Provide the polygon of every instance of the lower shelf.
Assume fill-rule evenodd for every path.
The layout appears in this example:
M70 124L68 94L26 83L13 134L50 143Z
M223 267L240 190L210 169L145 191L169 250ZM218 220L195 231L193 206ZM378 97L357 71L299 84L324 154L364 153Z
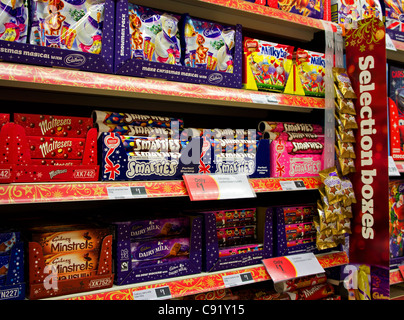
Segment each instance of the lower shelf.
M100 290L46 299L47 300L144 300L157 298L157 290L161 291L162 295L159 299L169 299L211 291L244 284L265 281L271 279L265 268L261 263L256 265L217 272L199 274L148 282L146 283L133 284L122 286L114 286L111 288ZM333 252L316 256L323 268L327 268L344 265L349 263L348 255L344 252ZM246 273L250 273L249 282L243 282L241 277L233 276Z

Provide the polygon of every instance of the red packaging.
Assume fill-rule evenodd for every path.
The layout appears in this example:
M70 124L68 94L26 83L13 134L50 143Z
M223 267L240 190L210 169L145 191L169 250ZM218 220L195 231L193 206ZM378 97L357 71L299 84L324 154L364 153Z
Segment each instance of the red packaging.
M327 280L326 274L322 273L321 274L317 274L288 280L275 283L274 282L274 287L276 291L280 293L294 291L303 288L321 284L325 283Z
M0 113L0 128L5 124L9 122L10 120L10 114L8 114Z
M316 231L314 227L313 222L306 222L308 223L303 223L291 224L285 225L286 240L289 241L306 238L310 237L315 235Z
M50 115L28 114L24 114L14 113L14 123L18 124L24 127L27 136L47 136L60 137L81 138L85 138L89 129L93 127L93 121L91 117L74 117Z
M242 226L240 227L233 227L221 228L217 229L217 234L219 246L229 246L245 244L250 243L256 239L256 226Z
M85 139L75 138L46 137L33 136L28 136L27 140L30 147L31 158L42 159L82 159L84 151Z
M79 165L81 164L81 160L69 160L51 159L32 159L31 161L32 165L39 165L58 166L72 166Z
M312 220L314 213L314 208L311 206L300 206L298 207L285 207L283 208L285 219L285 224L290 224L299 223L307 221L312 221Z
M325 284L321 284L309 287L299 289L293 292L297 295L297 300L317 300L325 298L334 295L335 291L333 286L329 283L323 283Z

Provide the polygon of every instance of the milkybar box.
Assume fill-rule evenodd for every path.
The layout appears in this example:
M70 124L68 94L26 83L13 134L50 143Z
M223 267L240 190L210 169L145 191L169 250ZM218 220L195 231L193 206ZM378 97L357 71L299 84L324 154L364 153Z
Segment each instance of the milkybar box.
M36 159L81 159L83 158L85 143L85 139L77 138L44 137L34 136L28 136L27 140L30 147L31 158Z
M57 272L58 280L74 279L76 278L87 277L96 275L98 265L99 255L99 250L88 250L86 251L77 251L54 254L44 256L44 260L45 266L52 266L55 270Z
M91 117L79 117L61 116L51 115L29 114L14 113L14 123L18 124L24 127L27 136L47 136L60 137L81 138L85 138L89 129L93 127L93 121Z
M32 241L39 243L43 250L43 254L45 255L78 251L99 250L102 244L103 239L112 232L107 228L89 228L85 226L69 226L65 226L49 227L39 228L32 230Z

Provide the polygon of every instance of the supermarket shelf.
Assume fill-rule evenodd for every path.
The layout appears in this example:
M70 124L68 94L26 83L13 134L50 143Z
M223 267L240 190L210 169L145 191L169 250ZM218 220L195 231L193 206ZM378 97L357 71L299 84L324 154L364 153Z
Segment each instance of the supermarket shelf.
M222 289L226 288L223 278L233 275L245 273L250 273L254 282L259 282L271 279L265 268L261 263L253 266L239 268L228 270L209 273L205 273L161 280L144 283L134 284L122 286L114 286L108 289L63 296L60 297L48 298L54 300L134 300L134 293L144 290L148 290L152 291L158 288L169 287L171 296L166 298L175 298L209 291ZM327 268L344 265L348 263L348 258L346 252L333 252L316 256L323 268Z
M241 0L167 0L163 1L155 0L137 0L136 3L138 4L178 13L188 13L192 16L215 21L230 25L241 24L243 29L260 30L266 33L302 41L312 41L314 33L324 30L323 22L318 19L309 18L301 15L295 14L264 6Z
M400 41L392 40L393 43L396 49L396 51L392 50L387 50L386 55L387 53L387 59L399 62L404 62L404 43Z
M0 86L11 88L21 88L42 91L51 91L63 93L120 97L175 102L183 102L218 106L239 107L257 109L309 112L313 109L325 109L324 99L320 98L266 92L262 92L205 85L182 83L157 79L149 79L126 76L97 73L37 66L0 62Z
M181 180L166 180L164 181L146 181L102 182L98 181L87 183L75 183L71 182L65 183L43 183L37 184L33 183L21 184L6 184L0 185L0 204L36 203L45 202L58 202L77 201L100 200L109 200L108 188L113 187L145 187L146 193L143 197L147 198L166 197L179 197L188 196L184 182ZM320 179L316 177L311 178L272 178L250 179L250 183L256 192L260 192L283 191L281 181L303 181L307 190L316 189L320 183Z

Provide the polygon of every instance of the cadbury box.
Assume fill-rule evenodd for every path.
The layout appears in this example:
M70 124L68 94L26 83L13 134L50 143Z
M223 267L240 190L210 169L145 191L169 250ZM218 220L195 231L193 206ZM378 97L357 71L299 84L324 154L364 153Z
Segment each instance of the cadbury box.
M403 241L403 237L404 219L404 206L401 205L401 199L404 193L404 180L395 180L393 181L389 181L389 241L390 254L389 252L390 260L390 268L395 269L404 263Z
M176 25L178 30L178 34L170 34L164 25L154 25L155 20L165 13L161 10L148 9L152 14L146 13L136 17L133 13L129 14L130 5L127 0L118 0L116 6L115 41L115 73L123 75L163 79L188 83L206 84L226 87L241 88L242 84L242 29L241 25L234 26L234 41L230 42L230 47L226 48L228 44L214 39L208 39L216 33L213 29L206 29L201 36L197 37L198 28L194 25L194 29L191 33L195 39L196 45L196 38L203 38L200 42L203 46L205 60L209 60L210 56L207 50L210 42L216 47L222 45L222 52L233 51L232 60L232 72L224 72L201 67L186 66L184 59L185 53L185 39L184 35L190 33L181 29L186 29L185 21L190 16L182 15ZM163 55L171 52L171 56L176 56L177 62L165 63L163 57L143 59L137 57L139 51L141 55L150 56L162 50L166 51ZM145 24L154 30L149 34L142 34L141 30ZM133 46L135 46L139 45L140 50L136 50L133 59L131 51ZM161 39L152 44L151 37ZM176 24L167 22L167 26ZM212 22L207 21L204 25L208 25ZM168 14L175 16L180 16L173 13ZM216 60L216 64L220 64L220 60ZM177 39L180 32L180 41ZM135 39L133 44L130 42ZM143 44L144 49L140 48Z
M187 216L180 217L188 219L190 229L187 235L176 234L169 238L161 238L155 237L143 238L140 242L133 232L134 228L138 230L139 221L131 221L117 222L113 223L115 229L114 252L116 277L114 282L118 285L123 285L186 275L191 274L200 273L202 269L202 216ZM154 255L154 259L146 260L149 255ZM166 251L163 256L158 255L161 251ZM167 253L177 256L168 257ZM139 252L145 253L139 258ZM146 245L143 250L141 248L145 243ZM184 238L188 239L183 242Z
M31 36L30 43L20 43L16 41L0 40L0 60L28 64L56 67L106 73L113 73L114 53L114 32L115 0L105 0L105 2L96 4L85 14L89 1L64 1L54 5L53 13L38 1L32 1L30 5L31 14L30 23ZM47 17L41 21L41 17L33 12L38 7ZM91 37L93 30L102 27L102 34L95 34ZM70 50L69 48L75 49L70 44L74 42L78 43L77 50ZM54 22L46 26L48 16ZM10 5L9 12L18 11L17 9L13 10ZM74 8L78 3L79 9ZM81 22L77 23L78 18ZM46 27L50 29L45 31Z
M202 212L204 215L204 242L205 244L203 250L203 270L209 272L246 266L261 263L262 259L273 257L272 249L273 235L272 208L259 207L256 212L257 222L257 242L263 245L262 249L255 251L245 252L228 256L220 257L220 250L218 238L217 232L216 211L210 211Z
M14 231L0 232L0 301L9 300L23 300L25 296L24 259L24 244L20 237L20 233Z
M296 232L299 227L312 224L312 218L310 223L310 217L314 216L315 206L309 205L297 205L293 206L274 207L274 220L276 223L276 227L274 231L276 236L274 237L278 240L274 244L274 252L276 256L282 256L301 253L313 252L317 252L316 243L316 235L309 232L305 232L303 227L297 238ZM304 222L296 223L296 219L291 219L292 216L304 218ZM299 221L302 221L298 218Z

